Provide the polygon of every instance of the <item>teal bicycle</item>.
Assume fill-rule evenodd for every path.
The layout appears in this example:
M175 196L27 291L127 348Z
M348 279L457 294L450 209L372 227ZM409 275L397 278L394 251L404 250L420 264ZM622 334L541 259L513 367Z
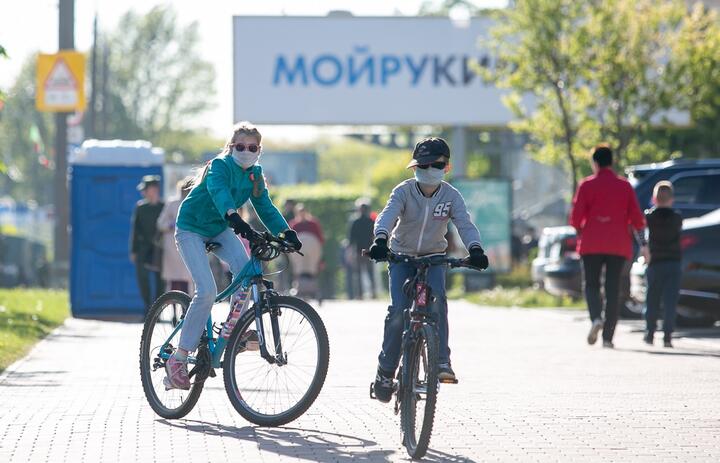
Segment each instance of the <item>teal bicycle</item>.
M163 383L166 361L176 350L185 314L191 301L190 295L180 291L169 291L157 299L146 316L140 347L140 371L143 388L149 404L159 416L170 419L180 418L188 414L197 403L207 378L216 376L215 369L222 368L225 388L230 401L239 414L249 421L261 426L279 426L297 419L312 405L323 387L329 364L329 343L325 326L317 312L301 299L281 295L274 290L272 282L264 278L262 264L297 250L289 243L266 232L253 243L250 260L243 269L216 298L215 303L230 300L245 307L242 312L239 305L230 308L230 314L224 323L213 322L211 313L194 356L189 356L188 363L191 386L189 390L167 389ZM220 243L208 242L206 248L209 253L218 248Z

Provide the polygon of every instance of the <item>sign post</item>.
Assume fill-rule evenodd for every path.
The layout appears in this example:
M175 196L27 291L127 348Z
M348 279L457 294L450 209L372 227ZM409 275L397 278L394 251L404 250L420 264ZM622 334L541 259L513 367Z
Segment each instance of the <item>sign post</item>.
M54 258L52 276L54 286L67 286L67 277L69 273L69 198L67 182L67 113L84 110L86 104L84 88L85 74L85 59L83 55L74 51L74 0L58 0L58 53L53 55L39 55L37 69L36 107L40 111L56 113L54 192L54 216L55 220L54 239Z

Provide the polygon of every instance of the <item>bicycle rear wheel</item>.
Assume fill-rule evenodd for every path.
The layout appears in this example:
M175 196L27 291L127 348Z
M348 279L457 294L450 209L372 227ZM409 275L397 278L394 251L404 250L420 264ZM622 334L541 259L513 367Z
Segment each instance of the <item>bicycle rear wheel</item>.
M140 372L143 389L150 405L155 412L162 417L169 419L175 419L180 418L188 414L196 404L203 389L203 381L194 381L190 389L186 391L178 389L165 390L163 379L166 375L164 366L166 361L159 357L160 350L184 316L191 301L190 296L183 292L177 291L170 291L158 298L146 316L140 346ZM170 340L167 347L168 353L172 353L177 347L180 336L180 329Z
M438 388L438 342L436 333L432 326L423 325L421 329L415 333L415 340L407 347L404 365L407 370L403 376L401 408L401 422L403 434L403 443L410 457L415 459L422 458L427 451L432 431Z
M277 296L271 299L271 305L262 310L264 337L269 354L276 357L276 340L272 333L272 318L276 317L283 354L286 358L287 364L270 363L247 347L245 338L247 331L255 329L254 310L250 310L241 318L228 341L223 362L223 372L226 391L231 402L240 415L249 421L261 426L279 426L295 420L309 408L317 397L325 381L329 362L329 346L327 333L324 324L315 310L302 300L292 297Z

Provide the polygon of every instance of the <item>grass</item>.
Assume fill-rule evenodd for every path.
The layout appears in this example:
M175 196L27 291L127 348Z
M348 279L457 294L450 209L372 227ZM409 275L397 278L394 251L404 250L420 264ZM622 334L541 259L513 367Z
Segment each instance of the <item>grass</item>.
M526 288L506 288L499 286L492 289L473 293L467 294L463 297L471 302L482 305L502 307L545 308L554 308L585 309L585 303L581 300L575 300L567 296L554 296L542 290L530 287Z
M459 279L453 280L452 288L448 293L448 298L462 298L474 303L482 305L501 307L546 308L550 307L555 308L581 309L585 308L584 300L575 300L568 296L554 296L540 289L534 288L532 283L529 264L516 266L510 273L496 275L495 282L497 286L492 289L467 294L462 291Z
M27 353L32 346L64 321L69 315L69 305L67 292L63 291L32 289L2 289L0 293L0 372Z

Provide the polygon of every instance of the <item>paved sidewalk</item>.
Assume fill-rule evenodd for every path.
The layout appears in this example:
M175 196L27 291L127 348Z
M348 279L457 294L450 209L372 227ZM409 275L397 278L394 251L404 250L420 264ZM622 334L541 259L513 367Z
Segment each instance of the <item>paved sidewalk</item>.
M451 306L451 343L454 367L460 378L460 385L441 387L435 429L427 461L720 461L720 346L716 340L678 339L676 349L646 348L632 323L618 329L615 351L584 345L588 319L580 312L480 308L459 302ZM310 412L286 428L255 428L234 412L225 395L221 378L210 380L195 410L185 420L167 421L155 416L144 399L137 362L141 325L72 320L39 345L29 356L0 377L0 462L50 461L93 462L237 461L242 462L303 461L405 461L398 420L390 407L368 399L368 385L373 376L385 307L384 303L327 302L320 311L331 337L331 364L326 386Z

